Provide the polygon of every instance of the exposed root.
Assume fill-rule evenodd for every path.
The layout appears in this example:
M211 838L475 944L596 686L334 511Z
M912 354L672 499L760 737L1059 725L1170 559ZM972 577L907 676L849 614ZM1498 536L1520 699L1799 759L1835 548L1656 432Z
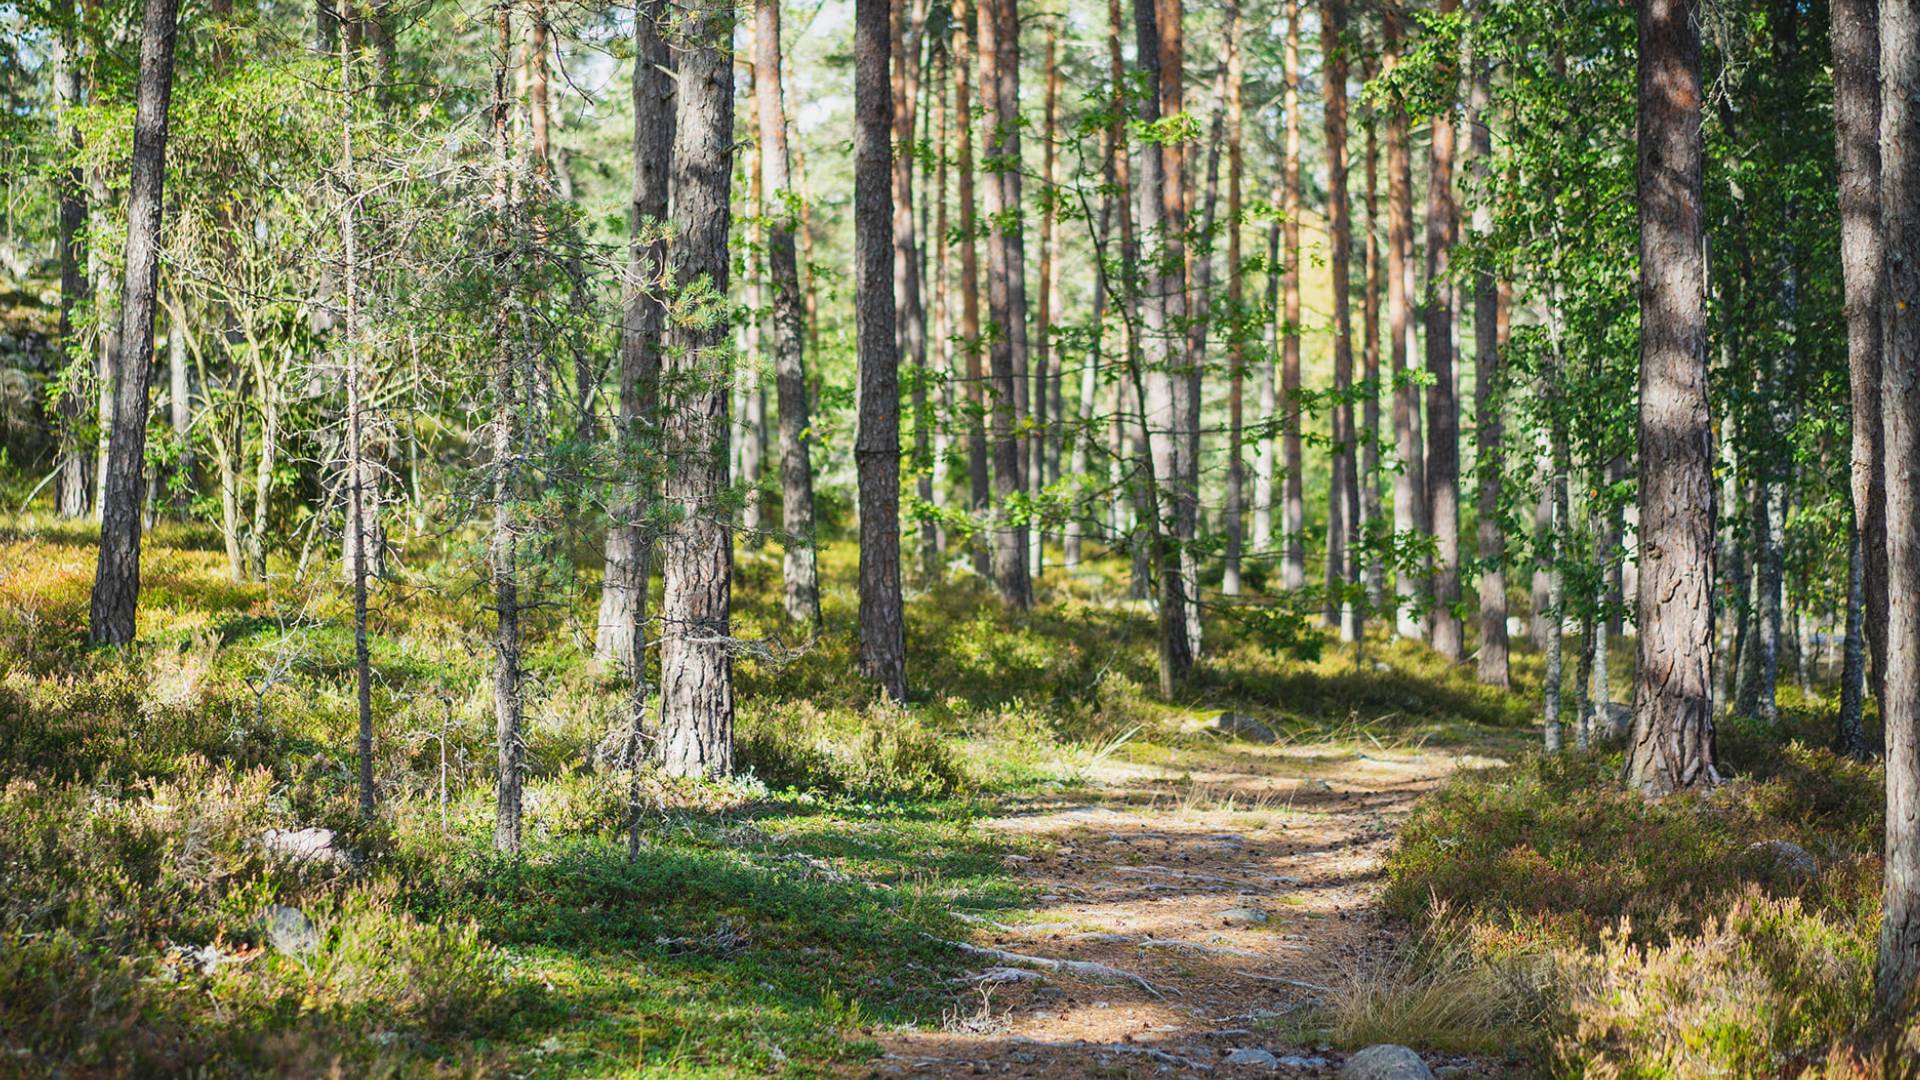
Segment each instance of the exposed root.
M991 960L1007 965L1066 974L1095 981L1133 985L1156 998L1165 998L1165 991L1140 975L1092 961L1064 960L1018 953L929 936L931 939L961 951L969 955Z

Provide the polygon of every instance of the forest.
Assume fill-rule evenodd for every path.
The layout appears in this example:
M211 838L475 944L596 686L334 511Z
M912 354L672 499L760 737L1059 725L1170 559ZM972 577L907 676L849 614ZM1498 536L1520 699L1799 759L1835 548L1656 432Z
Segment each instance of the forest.
M1913 1077L1920 1068L1920 0L302 0L0 0L0 1076L740 1076Z

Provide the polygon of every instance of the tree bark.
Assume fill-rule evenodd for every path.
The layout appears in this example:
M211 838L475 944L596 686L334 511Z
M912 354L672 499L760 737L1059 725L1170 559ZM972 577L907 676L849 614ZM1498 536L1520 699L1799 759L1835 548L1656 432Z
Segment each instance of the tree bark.
M98 561L90 608L90 638L94 645L125 645L134 641L140 574L142 474L154 345L153 330L156 299L167 135L178 12L177 0L147 0L143 17L127 222L128 226L120 335L126 350L115 394L114 419L109 438L106 482L101 489L102 521Z
M58 254L60 277L58 339L66 361L64 365L90 365L76 338L73 313L92 299L88 279L87 194L82 172L77 165L57 172L55 182L58 205ZM83 394L92 384L91 378L70 379L60 397L58 407L58 476L55 493L56 509L59 516L71 519L85 516L88 505L88 485L92 462L78 435L85 402ZM67 152L77 155L84 150L83 138L70 113L81 105L82 83L75 30L67 26L56 36L52 58L57 133ZM68 3L64 15L72 19L72 5Z
M1341 640L1356 641L1363 635L1362 610L1350 597L1333 598L1347 583L1359 580L1358 526L1361 511L1355 450L1355 427L1352 403L1353 357L1351 322L1351 275L1352 253L1347 152L1347 76L1346 14L1344 0L1321 0L1321 15L1325 68L1322 80L1325 103L1325 142L1328 165L1328 223L1333 294L1334 337L1333 348L1335 400L1332 411L1332 470L1327 548L1328 615L1337 616Z
M1887 823L1885 857L1886 872L1876 993L1883 1015L1911 1004L1914 984L1920 976L1920 497L1920 298L1920 102L1920 10L1912 0L1880 0L1881 160L1880 216L1884 254L1882 418L1885 462L1888 622L1881 705L1886 731Z
M1436 554L1432 584L1431 645L1448 662L1460 663L1465 651L1461 622L1455 609L1460 597L1458 406L1454 377L1452 284L1449 272L1450 250L1457 224L1453 190L1455 132L1450 110L1434 115L1431 126L1426 249L1426 366L1432 381L1427 393L1427 501ZM1459 0L1440 0L1437 9L1442 18L1458 11ZM1441 80L1448 88L1458 81L1451 64L1442 64Z
M1378 239L1379 229L1377 120L1369 120L1366 126L1365 149L1365 204L1366 216L1365 285L1363 343L1363 392L1360 442L1361 518L1354 531L1355 537L1364 537L1381 517L1380 470L1380 372L1381 256ZM1381 610L1384 600L1384 571L1378 556L1365 559L1364 572L1368 610ZM1376 73L1376 61L1370 52L1363 61L1363 81L1370 82Z
M1880 406L1882 351L1881 299L1884 250L1879 228L1880 114L1878 3L1874 0L1836 0L1831 6L1831 38L1842 279L1851 387L1851 489L1855 518L1862 535L1864 625L1877 697L1886 649L1887 590L1886 503L1882 425Z
M897 328L890 260L891 229L888 187L892 156L889 136L892 107L888 77L890 50L887 0L857 0L855 19L855 288L858 364L858 428L855 445L860 504L859 615L862 668L890 700L903 701L906 695L904 621L901 587L899 520L899 413Z
M928 451L929 419L926 408L926 314L922 299L913 184L917 86L924 2L917 3L910 15L907 0L895 0L889 6L890 106L894 151L891 162L892 268L898 354L913 370L910 393L913 419L913 464L916 474L925 471ZM920 536L921 576L931 578L933 541L930 520L923 523ZM930 489L921 489L922 496L930 495Z
M1474 271L1475 415L1475 469L1478 559L1479 645L1476 675L1482 684L1505 688L1511 685L1507 623L1508 615L1505 536L1501 520L1501 494L1504 464L1504 369L1498 334L1500 314L1499 292L1492 267L1483 262ZM1471 216L1475 236L1484 239L1491 233L1493 218L1490 189L1492 179L1491 96L1491 60L1481 35L1486 5L1477 3L1474 10L1468 121L1470 169L1482 194Z
M1281 587L1295 591L1305 586L1304 503L1304 465L1302 435L1301 319L1302 315L1300 218L1302 210L1300 155L1302 124L1300 101L1300 23L1303 17L1302 0L1286 0L1287 24L1283 57L1284 73L1283 106L1286 124L1281 191L1276 201L1283 209L1284 270L1283 287L1282 388L1278 407L1282 410L1283 496L1282 530L1284 538Z
M1022 611L1031 605L1032 593L1026 549L1029 534L1024 520L1017 517L1017 496L1025 490L1023 444L1015 429L1023 414L1024 276L1020 267L1021 253L1016 244L1019 210L1017 184L1008 181L1018 177L1017 94L1010 98L1002 92L1007 68L1017 66L1017 51L1005 35L1014 20L1010 8L1017 0L976 0L982 111L992 122L984 151L984 206L988 220L988 263L987 280L990 326L988 349L993 395L989 414L993 443L995 493L998 504L993 518L993 578L1003 601Z
M813 482L808 436L810 417L805 364L805 326L797 263L795 233L800 194L794 190L789 170L787 123L783 102L780 0L755 0L756 72L764 73L757 103L764 193L770 209L768 259L772 296L774 353L781 459L784 601L789 619L817 628L820 622L813 508Z
M734 69L731 52L732 6L715 0L703 0L680 12L671 177L677 231L670 251L674 304L668 322L661 385L673 388L663 413L668 468L663 493L675 516L662 538L661 739L663 768L675 776L729 775L733 766L733 700L730 619L733 552L726 510L729 416L727 325L720 313L728 302L730 203L734 133Z
M1158 583L1162 691L1169 696L1194 663L1186 609L1190 599L1180 567L1183 534L1182 487L1186 473L1185 455L1186 379L1178 369L1182 360L1180 327L1184 314L1184 199L1177 145L1148 140L1141 148L1140 234L1156 238L1160 246L1147 277L1147 295L1143 310L1143 377L1136 381L1148 451L1148 478L1143 491L1153 534L1149 552ZM1139 119L1148 126L1179 111L1179 62L1166 63L1166 46L1178 43L1178 31L1160 27L1161 5L1169 8L1177 25L1179 8L1166 0L1134 0L1138 63L1146 91L1140 98Z
M970 17L956 6L953 28L955 138L957 177L956 195L960 236L961 346L965 353L965 383L970 505L976 527L990 519L992 510L986 418L990 409L982 360L983 342L979 314L979 277L972 118L975 105L971 85ZM970 544L975 573L984 579L992 574L991 545L976 537Z
M520 605L513 504L520 498L520 480L514 445L520 406L514 375L516 364L510 335L514 304L511 276L520 243L517 227L509 221L514 211L510 119L513 106L508 80L513 47L512 0L498 0L495 6L496 35L491 110L493 153L493 209L497 222L495 271L498 296L494 322L493 418L491 436L491 457L493 518L489 556L496 615L494 689L497 764L494 845L499 852L516 853L520 851L524 752L519 623Z
M345 187L341 195L339 227L342 241L343 312L341 345L345 360L347 456L349 475L349 526L346 542L353 601L357 719L358 796L360 817L371 822L376 814L373 766L373 736L368 618L368 521L371 511L367 498L368 482L364 442L365 401L359 344L358 266L354 137L352 119L355 92L352 49L343 35L339 58L341 102L341 173ZM339 0L343 21L348 14L348 0ZM169 336L181 333L175 326Z
M1243 506L1245 495L1243 424L1246 355L1245 342L1244 279L1242 263L1244 60L1241 49L1242 17L1239 0L1227 0L1226 136L1228 157L1227 272L1229 362L1230 366L1228 464L1225 516L1225 552L1222 593L1234 597L1241 593L1241 563L1243 551Z
M1648 0L1639 12L1639 214L1641 231L1640 532L1639 632L1634 727L1628 758L1630 783L1649 798L1716 783L1711 705L1714 500L1706 338L1699 15L1695 0Z
M1041 229L1033 345L1032 390L1034 433L1031 437L1028 470L1031 488L1037 495L1048 483L1049 456L1056 429L1063 426L1056 415L1050 423L1049 408L1053 382L1051 337L1058 303L1056 252L1058 247L1056 200L1058 194L1056 168L1061 76L1058 53L1059 19L1049 20L1046 41L1046 75L1044 101ZM1043 572L1046 531L1037 521L1032 533L1029 554L1029 576L1037 581Z
M623 481L608 533L595 657L617 665L631 679L633 720L638 725L649 691L645 662L646 603L656 529L647 524L658 479L650 464L656 458L659 381L664 323L663 282L666 265L665 232L674 123L672 57L665 34L669 11L664 0L648 0L637 10L634 27L634 66L631 92L635 118L626 279L623 283L623 320L620 340L616 469Z
M1411 322L1408 254L1411 242L1412 214L1411 165L1407 113L1397 101L1387 107L1386 149L1388 182L1387 298L1392 391L1392 417L1398 468L1393 479L1393 528L1403 538L1421 532L1424 459L1414 421L1418 390L1408 380ZM1395 633L1402 637L1419 637L1422 623L1417 611L1422 591L1417 574L1410 567L1395 568ZM1400 63L1401 13L1390 4L1384 12L1384 66L1389 72Z

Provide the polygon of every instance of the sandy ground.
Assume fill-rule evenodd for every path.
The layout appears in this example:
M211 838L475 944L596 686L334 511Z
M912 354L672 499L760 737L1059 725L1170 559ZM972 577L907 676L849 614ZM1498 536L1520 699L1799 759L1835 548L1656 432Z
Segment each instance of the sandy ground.
M985 827L1033 841L1008 861L1037 892L1032 913L1016 925L980 920L971 945L1052 960L1092 962L1140 977L1144 985L1096 972L1049 970L983 955L976 958L977 980L957 988L953 1010L941 1030L884 1034L884 1054L863 1071L870 1076L1326 1076L1336 1074L1343 1055L1329 1048L1288 1044L1289 1017L1394 945L1373 908L1395 823L1419 795L1454 770L1492 761L1437 749L1319 745L1266 746L1234 741L1213 749L1179 752L1160 765L1109 763L1093 771L1088 788L1055 798L1012 802ZM1279 1063L1229 1064L1235 1051L1267 1051ZM1453 1075L1481 1072L1468 1061L1428 1060Z

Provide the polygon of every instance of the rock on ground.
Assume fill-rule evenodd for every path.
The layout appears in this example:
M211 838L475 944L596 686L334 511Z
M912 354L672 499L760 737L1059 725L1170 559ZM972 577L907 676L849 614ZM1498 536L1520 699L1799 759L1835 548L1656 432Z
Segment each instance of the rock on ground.
M1347 1059L1339 1073L1341 1080L1433 1080L1433 1074L1417 1053L1402 1045L1380 1044L1365 1048Z
M1775 839L1753 843L1743 851L1743 859L1750 865L1760 870L1768 877L1797 881L1809 879L1818 874L1819 866L1817 859L1802 847L1789 841Z

